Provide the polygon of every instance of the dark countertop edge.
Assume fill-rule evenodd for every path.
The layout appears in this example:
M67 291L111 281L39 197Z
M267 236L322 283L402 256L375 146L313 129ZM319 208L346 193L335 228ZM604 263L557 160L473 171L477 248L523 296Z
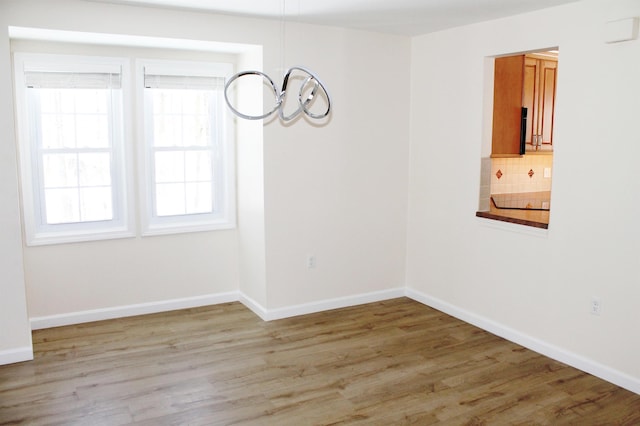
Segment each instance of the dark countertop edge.
M489 212L476 211L476 216L478 217L490 219L518 224L528 226L544 229L548 229L548 224L544 223L515 218L508 217L502 216Z

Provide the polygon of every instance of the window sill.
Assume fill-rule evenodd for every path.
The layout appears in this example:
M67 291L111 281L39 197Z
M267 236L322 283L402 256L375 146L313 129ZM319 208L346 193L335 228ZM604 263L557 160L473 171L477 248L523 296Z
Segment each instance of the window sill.
M165 224L167 225L150 225L140 233L142 237L177 234L199 232L227 230L235 229L237 225L233 222L228 222L213 223L207 223L187 225Z
M136 236L136 234L129 230L111 230L103 232L58 232L44 233L46 232L37 233L31 236L27 236L26 245L30 247L33 246L42 246L60 244L90 242L115 239L132 238Z

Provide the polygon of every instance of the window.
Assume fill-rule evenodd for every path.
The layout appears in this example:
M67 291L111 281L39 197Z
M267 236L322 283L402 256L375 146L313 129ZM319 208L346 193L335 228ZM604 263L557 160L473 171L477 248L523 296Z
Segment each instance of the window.
M123 71L124 62L118 59L16 54L15 71L18 126L20 146L23 204L27 245L32 245L131 236L125 179L125 165L123 145L123 89L126 85L126 75Z
M224 82L233 72L230 64L149 60L137 60L135 88L129 81L130 59L17 53L14 59L22 197L26 239L28 246L136 236L134 215L138 212L142 235L148 235L233 228L235 224L234 160L232 127L224 100ZM138 162L133 161L136 150Z
M143 219L143 233L148 234L228 228L235 226L235 218L232 183L230 179L232 163L232 150L230 130L223 93L225 77L231 74L232 69L229 65L163 61L139 61L138 66L139 79L143 81L139 86L143 92L144 149L140 156L143 160L142 191L145 195L146 212Z

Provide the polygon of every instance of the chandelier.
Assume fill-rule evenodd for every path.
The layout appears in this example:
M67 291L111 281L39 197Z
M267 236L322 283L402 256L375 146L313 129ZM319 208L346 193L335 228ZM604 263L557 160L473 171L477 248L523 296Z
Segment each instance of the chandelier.
M293 66L286 71L280 89L268 75L263 72L254 70L240 72L232 76L225 85L224 92L224 97L227 105L234 114L241 118L249 120L258 120L267 118L277 112L280 119L284 122L289 122L302 114L311 119L319 120L328 116L331 111L331 100L325 85L320 80L315 73L306 68L299 66ZM241 112L231 104L229 93L230 89L242 77L258 76L262 78L262 83L267 86L273 95L273 105L265 110L264 106L261 114L253 115ZM302 81L297 94L297 107L293 112L285 114L285 106L288 90L294 80ZM282 69L284 69L284 57L286 36L285 34L286 0L281 0L281 39ZM316 101L323 97L327 107L319 106L320 111L312 112L312 108L315 103L323 104ZM298 12L301 7L298 3Z
M313 72L303 67L295 66L288 69L284 76L281 88L280 90L276 84L268 75L260 71L253 70L240 72L232 76L225 85L224 95L227 105L232 112L243 119L252 120L258 120L267 118L277 111L280 119L285 122L291 121L301 114L303 114L312 119L321 119L327 117L331 110L331 101L330 96L325 86ZM257 115L251 115L243 113L234 107L230 101L228 93L231 86L235 81L246 76L260 76L266 81L273 92L274 105L270 110L265 113ZM285 115L284 108L285 100L290 79L295 72L302 74L304 80L300 86L297 96L298 106L292 113ZM320 94L323 94L326 100L326 108L323 112L317 113L312 112L311 108L314 102Z

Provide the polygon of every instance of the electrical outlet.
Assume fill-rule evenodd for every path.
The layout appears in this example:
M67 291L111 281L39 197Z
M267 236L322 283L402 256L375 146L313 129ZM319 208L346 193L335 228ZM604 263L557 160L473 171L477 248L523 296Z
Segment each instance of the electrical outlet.
M307 256L307 260L306 264L308 269L312 269L316 267L316 259L315 255L312 254Z
M551 168L544 168L543 171L543 177L546 178L551 178Z
M600 299L593 297L591 300L591 314L594 315L600 315L602 307Z

